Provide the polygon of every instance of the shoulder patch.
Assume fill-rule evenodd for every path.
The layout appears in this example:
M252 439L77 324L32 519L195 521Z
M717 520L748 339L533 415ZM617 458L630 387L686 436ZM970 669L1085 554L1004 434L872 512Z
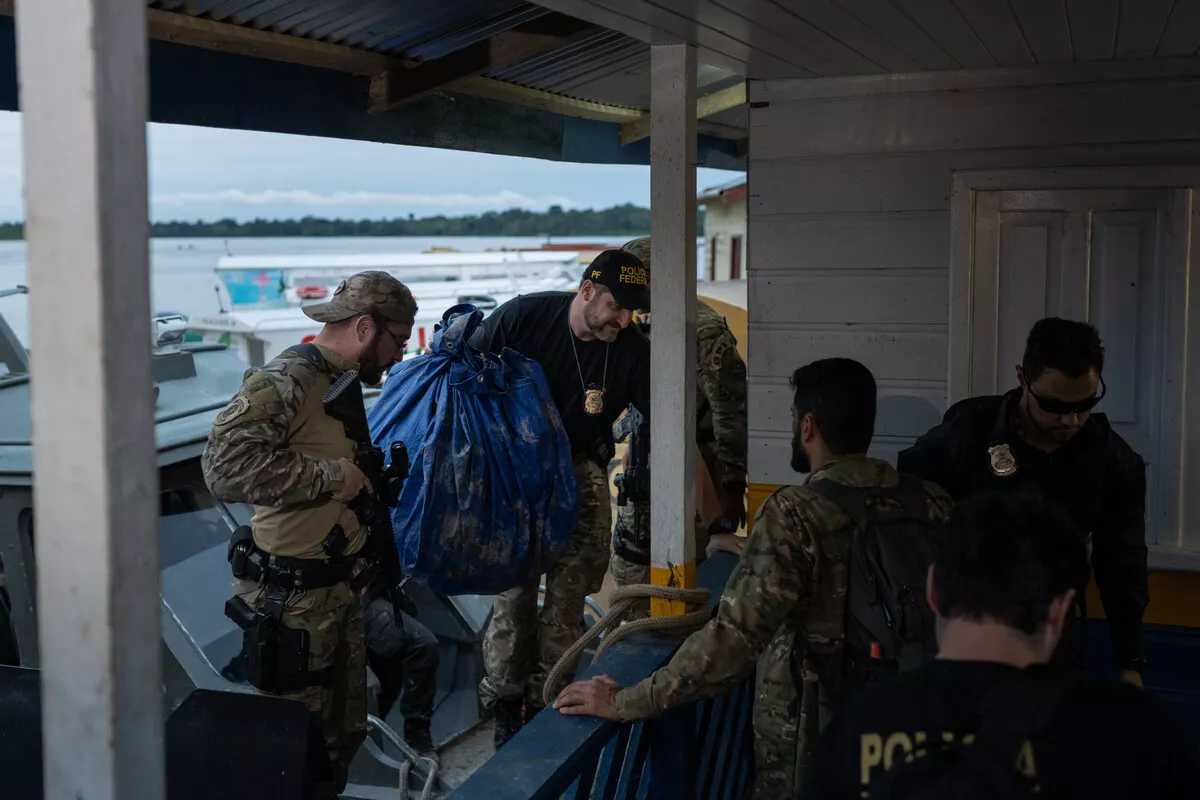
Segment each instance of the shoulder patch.
M239 394L220 413L214 420L214 425L224 425L238 418L246 413L250 408L250 404L247 398Z

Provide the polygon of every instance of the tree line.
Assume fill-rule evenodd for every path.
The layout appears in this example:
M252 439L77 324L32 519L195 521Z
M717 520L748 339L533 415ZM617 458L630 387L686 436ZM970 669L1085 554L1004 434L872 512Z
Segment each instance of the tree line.
M452 217L442 215L420 218L413 217L378 220L329 219L311 216L287 220L261 219L239 221L229 218L212 221L171 221L151 223L151 236L157 238L351 236L614 236L647 234L650 229L650 210L629 203L601 210L566 210L556 204L543 213L520 209ZM0 240L21 240L24 236L23 222L0 223ZM698 233L703 231L703 208L698 218Z

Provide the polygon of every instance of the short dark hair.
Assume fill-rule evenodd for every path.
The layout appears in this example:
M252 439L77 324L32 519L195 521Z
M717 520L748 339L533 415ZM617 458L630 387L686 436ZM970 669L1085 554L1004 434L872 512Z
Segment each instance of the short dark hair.
M1087 578L1088 564L1085 540L1062 509L1028 492L991 492L977 494L959 503L953 511L934 566L934 589L941 617L976 621L991 620L1031 635L1046 622L1051 601L1071 589L1082 591Z
M800 417L812 413L825 444L834 455L865 453L870 446L876 413L876 384L872 373L863 365L855 360L843 358L830 358L812 362L795 370L790 382L794 390L794 406Z
M1026 381L1035 381L1047 369L1054 369L1071 378L1080 378L1093 368L1098 374L1102 373L1104 365L1104 350L1097 330L1087 323L1053 317L1040 320L1033 326L1027 338L1022 365Z

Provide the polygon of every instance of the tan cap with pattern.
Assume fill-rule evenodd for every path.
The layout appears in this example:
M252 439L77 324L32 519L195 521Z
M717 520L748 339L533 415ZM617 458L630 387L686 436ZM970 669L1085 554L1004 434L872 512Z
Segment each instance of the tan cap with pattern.
M621 249L636 256L648 270L651 269L651 237L641 237L625 243Z
M310 319L325 323L339 322L360 315L373 316L404 325L413 325L418 305L409 289L392 275L382 271L363 271L341 281L329 301L301 307Z

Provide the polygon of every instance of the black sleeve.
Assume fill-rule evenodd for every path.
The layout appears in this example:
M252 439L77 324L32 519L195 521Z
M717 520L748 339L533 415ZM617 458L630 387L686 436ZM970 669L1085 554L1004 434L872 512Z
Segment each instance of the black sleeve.
M1147 548L1145 540L1145 498L1146 490L1145 463L1135 452L1126 451L1117 453L1108 470L1103 490L1102 509L1092 543L1092 567L1109 625L1117 669L1142 671L1142 618L1148 602Z
M632 403L644 417L644 424L648 432L651 410L650 346L649 339L639 331L634 331L645 344L635 368L631 372L627 389Z
M518 295L503 304L484 319L472 335L469 341L470 346L480 351L498 355L514 336L521 314L521 303L522 297Z
M1159 778L1159 784L1156 792L1148 792L1146 796L1151 797L1173 798L1191 796L1200 782L1200 743L1190 733L1174 710L1169 708L1162 701L1154 700L1157 712L1153 721L1146 725L1145 729L1153 744L1146 748L1156 756L1159 762L1153 773Z
M924 434L910 447L900 452L897 458L897 470L937 484L943 488L953 499L959 499L959 488L956 481L957 467L955 455L954 433L950 423L943 423Z

